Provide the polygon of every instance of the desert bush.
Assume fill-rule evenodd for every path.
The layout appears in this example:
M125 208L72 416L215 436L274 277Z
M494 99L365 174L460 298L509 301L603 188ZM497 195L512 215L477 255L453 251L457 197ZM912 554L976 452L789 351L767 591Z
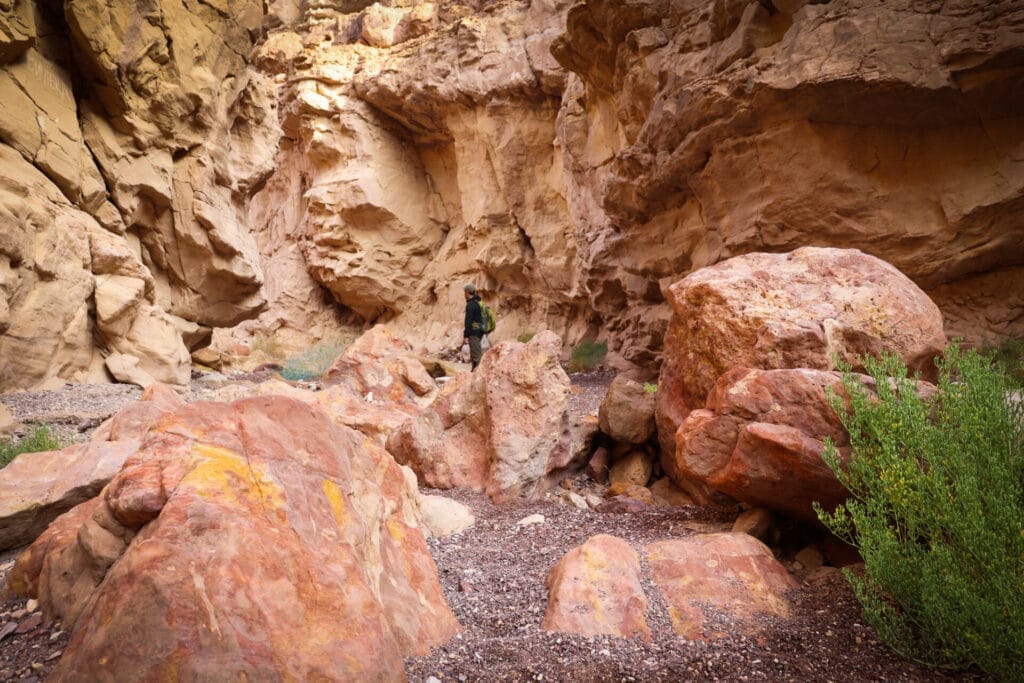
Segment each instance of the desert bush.
M517 336L517 341L523 343L527 343L532 340L536 333L531 331L527 331Z
M649 394L656 395L658 390L658 385L655 383L645 382L643 385L644 390Z
M877 396L848 371L842 381L847 397L832 396L833 405L850 434L851 452L844 466L836 448L829 443L824 458L852 496L831 514L818 508L819 517L833 532L858 547L866 565L862 576L845 572L869 621L888 645L905 656L935 666L957 668L975 666L1000 679L1018 678L1024 657L1024 403L1011 396L1011 383L1004 370L987 357L951 346L937 363L941 375L935 395L923 398L897 358L864 361L876 383Z
M568 369L573 372L587 371L592 370L603 364L607 354L607 343L593 340L585 340L572 349Z
M45 425L39 425L28 434L19 440L12 439L0 441L0 468L4 467L12 461L17 456L23 453L56 450L64 447L58 437Z
M278 338L270 335L257 335L252 339L251 346L252 351L262 353L269 358L278 359L282 358L285 354L284 347Z
M321 342L297 356L289 358L284 362L280 375L285 379L291 381L307 381L320 378L344 349L344 342L332 340Z

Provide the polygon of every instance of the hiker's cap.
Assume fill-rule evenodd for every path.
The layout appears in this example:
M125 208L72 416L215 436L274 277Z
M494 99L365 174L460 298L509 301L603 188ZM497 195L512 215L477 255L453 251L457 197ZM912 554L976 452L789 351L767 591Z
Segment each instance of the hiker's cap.
M464 286L464 290L469 293L473 295L475 295L477 292L475 285L471 284L467 284Z

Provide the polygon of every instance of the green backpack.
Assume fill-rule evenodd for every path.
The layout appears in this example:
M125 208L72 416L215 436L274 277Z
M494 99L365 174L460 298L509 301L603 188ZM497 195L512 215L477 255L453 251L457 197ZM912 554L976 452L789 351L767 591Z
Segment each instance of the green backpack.
M483 332L486 334L493 332L496 326L496 317L492 309L487 304L480 300L479 305L481 311L481 315L483 323Z

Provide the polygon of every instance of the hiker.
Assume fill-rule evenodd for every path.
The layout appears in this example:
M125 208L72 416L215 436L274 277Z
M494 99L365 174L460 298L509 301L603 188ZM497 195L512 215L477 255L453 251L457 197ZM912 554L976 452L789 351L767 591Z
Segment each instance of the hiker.
M464 344L468 344L470 350L471 364L473 371L479 364L483 353L482 340L484 333L484 323L480 305L480 298L477 294L476 287L472 284L466 284L463 289L466 301L464 331Z

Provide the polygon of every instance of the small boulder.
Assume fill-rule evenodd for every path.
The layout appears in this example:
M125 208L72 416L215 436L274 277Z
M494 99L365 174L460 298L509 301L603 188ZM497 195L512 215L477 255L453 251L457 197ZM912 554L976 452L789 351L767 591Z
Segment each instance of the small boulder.
M655 433L655 397L641 384L621 375L614 378L609 387L606 396L599 409L599 423L601 431L618 443L641 444L649 440Z
M476 520L471 509L456 501L442 496L421 494L419 498L420 518L421 525L427 537L443 538L460 533L473 526Z
M547 580L549 595L547 611L541 625L544 630L574 633L588 636L607 635L650 640L651 634L646 619L648 604L641 582L639 556L626 541L604 534L589 538L584 544L569 551L552 569Z
M732 530L733 533L745 533L765 543L772 524L772 517L770 512L763 508L754 508L745 511L738 516L733 525Z
M654 464L654 458L652 454L643 448L629 450L612 464L609 474L609 481L611 485L621 484L641 486L646 486L652 476Z
M603 484L608 482L609 470L611 455L610 451L606 448L602 446L597 448L591 456L585 469L585 473L595 482Z
M751 634L757 631L756 617L763 614L788 619L790 607L784 593L798 585L765 545L748 534L720 533L656 542L645 547L653 579L668 604L674 631L689 639L720 639L739 632ZM724 613L728 620L724 624L717 613Z
M612 484L606 491L605 496L607 498L625 497L640 501L646 505L654 505L655 501L651 490L646 487L633 484L626 482Z
M689 506L695 504L691 497L671 481L670 477L662 477L653 483L650 488L655 504L667 506Z

